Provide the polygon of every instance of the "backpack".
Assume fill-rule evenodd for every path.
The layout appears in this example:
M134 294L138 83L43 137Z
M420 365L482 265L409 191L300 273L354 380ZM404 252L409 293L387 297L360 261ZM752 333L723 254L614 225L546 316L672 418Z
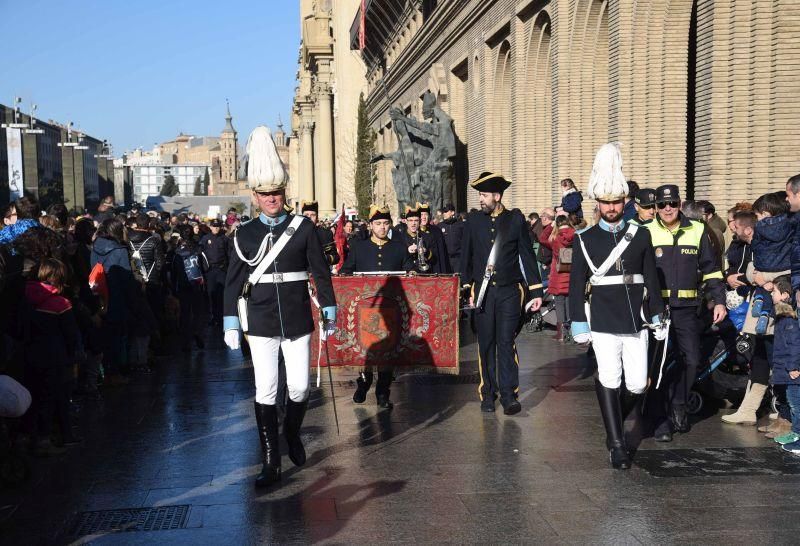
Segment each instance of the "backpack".
M103 309L107 309L109 297L109 293L107 279L103 264L101 262L97 262L89 273L88 281L90 289L94 295L99 297L101 301L101 306Z
M191 254L185 257L182 257L182 262L187 279L190 285L197 286L204 284L203 272L200 263L200 254Z
M143 259L141 255L141 251L153 235L144 240L137 248L133 242L129 243L132 251L131 258L133 270L138 278L144 283L148 282L155 266L155 259L148 270L145 266Z

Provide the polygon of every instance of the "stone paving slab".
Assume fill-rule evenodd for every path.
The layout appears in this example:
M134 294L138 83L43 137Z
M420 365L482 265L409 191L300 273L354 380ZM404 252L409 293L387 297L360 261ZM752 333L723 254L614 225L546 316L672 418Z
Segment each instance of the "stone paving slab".
M522 414L512 417L480 413L475 380L475 343L462 345L462 378L438 378L417 374L400 374L392 389L395 410L379 411L371 392L365 405L352 404L353 372L337 372L334 384L341 429L336 433L328 384L313 392L303 437L308 451L308 465L298 470L284 457L282 487L258 492L251 484L260 467L252 404L253 388L249 361L223 350L219 339L211 339L208 350L161 361L157 372L122 388L107 390L104 402L82 406L81 417L87 441L59 458L33 461L31 481L15 489L0 489L0 540L4 544L305 544L312 543L463 544L467 543L538 544L793 543L800 523L800 460L784 453L750 427L723 426L712 401L689 434L677 435L671 444L659 444L642 434L641 422L631 418L626 425L636 450L635 467L626 472L611 470L603 444L604 433L592 385L593 370L579 348L553 342L547 333L523 333L519 338ZM190 505L184 529L107 533L79 537L68 535L77 515L85 511L161 507Z

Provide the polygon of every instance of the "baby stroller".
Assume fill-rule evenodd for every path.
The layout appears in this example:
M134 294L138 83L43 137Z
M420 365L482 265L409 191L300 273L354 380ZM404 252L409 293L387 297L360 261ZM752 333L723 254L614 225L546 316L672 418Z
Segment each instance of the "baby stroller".
M687 413L694 414L701 412L707 399L737 401L743 399L749 376L749 360L743 350L748 342L747 334L741 334L728 317L718 324L710 324L710 317L700 317L708 326L701 335L700 349L701 353L701 361L694 384L687 401ZM676 350L671 344L668 348L664 366L664 375L677 364ZM657 369L653 381L657 380Z

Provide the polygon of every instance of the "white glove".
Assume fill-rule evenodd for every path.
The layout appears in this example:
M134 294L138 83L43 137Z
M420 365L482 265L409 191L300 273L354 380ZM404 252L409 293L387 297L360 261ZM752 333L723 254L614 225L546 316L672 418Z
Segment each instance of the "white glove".
M236 350L240 349L240 334L238 329L232 329L224 331L224 341L227 346L232 350Z
M667 324L663 323L659 325L654 329L654 336L657 341L663 341L668 337L668 333Z
M590 332L584 332L586 333L581 333L574 336L573 335L573 340L578 344L587 344L591 342L592 341L591 334Z

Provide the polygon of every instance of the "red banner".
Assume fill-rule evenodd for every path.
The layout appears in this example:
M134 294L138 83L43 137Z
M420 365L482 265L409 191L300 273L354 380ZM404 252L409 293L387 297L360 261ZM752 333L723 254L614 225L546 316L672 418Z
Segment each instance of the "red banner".
M327 341L327 357L332 367L388 367L410 368L427 367L449 373L457 373L459 358L459 285L457 276L418 276L366 275L362 276L333 276L333 284L338 305L337 332ZM312 366L319 362L324 368L327 364L324 344L320 360L318 326L312 337Z

